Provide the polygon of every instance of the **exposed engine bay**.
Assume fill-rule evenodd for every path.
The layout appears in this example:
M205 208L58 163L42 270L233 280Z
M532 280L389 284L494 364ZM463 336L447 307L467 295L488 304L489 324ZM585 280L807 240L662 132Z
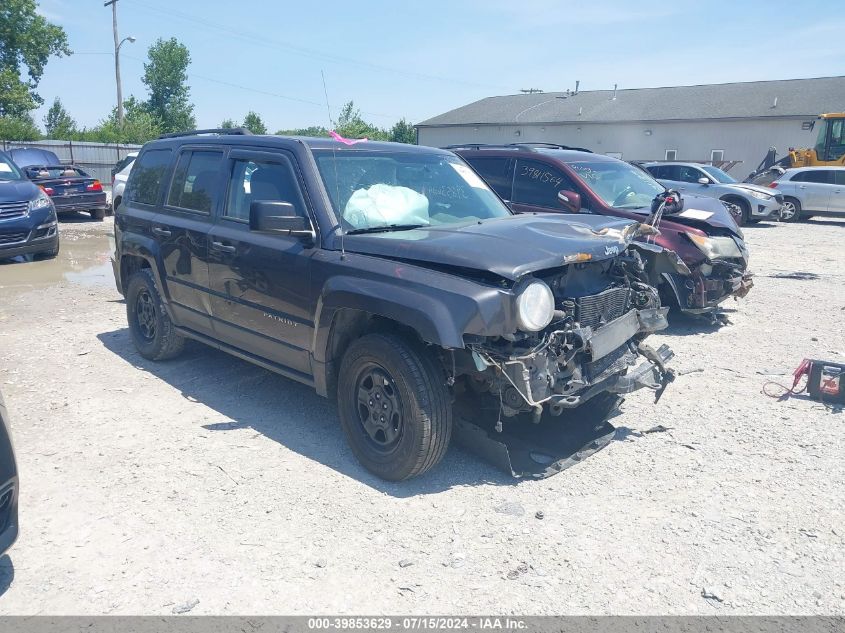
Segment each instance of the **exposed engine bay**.
M538 332L518 331L512 335L468 341L468 349L456 355L456 374L465 376L470 390L491 395L499 400L501 416L511 417L530 411L534 422L539 422L546 404L551 415L560 415L564 410L580 406L600 393L623 394L642 388L653 389L658 399L675 374L664 365L674 354L665 344L655 351L643 342L650 333L666 328L668 308L661 307L658 292L649 281L661 272L651 269L661 258L649 256L647 264L639 250L648 246L632 242L620 254L604 260L575 262L558 269L535 273L532 278L546 283L554 296L554 313L550 323Z

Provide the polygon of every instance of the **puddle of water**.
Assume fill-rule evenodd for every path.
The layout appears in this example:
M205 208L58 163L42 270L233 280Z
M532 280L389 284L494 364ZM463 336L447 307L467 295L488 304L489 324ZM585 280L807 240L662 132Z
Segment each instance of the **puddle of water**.
M113 286L114 282L110 261L110 256L114 249L114 239L112 234L70 234L62 235L59 256L53 260L35 261L29 256L23 256L8 260L0 260L0 295L7 296L11 293L24 292L31 289L50 286L65 280L82 285L95 286Z

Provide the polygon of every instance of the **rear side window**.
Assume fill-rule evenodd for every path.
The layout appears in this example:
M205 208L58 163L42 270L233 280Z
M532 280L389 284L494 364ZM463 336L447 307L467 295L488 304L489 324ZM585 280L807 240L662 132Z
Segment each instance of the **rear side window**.
M180 156L175 170L167 201L168 206L191 210L203 213L210 213L213 205L223 153L219 151L196 150L183 152Z
M539 161L520 159L516 161L513 200L518 203L560 209L557 193L562 190L578 191L568 176L555 167Z
M845 171L836 171L835 174L835 184L840 185L845 185Z
M278 161L240 159L234 160L224 217L248 222L251 203L255 201L278 201L291 203L300 214L305 214L305 207L295 175L287 159L281 156Z
M799 182L818 183L823 184L834 184L834 172L826 170L808 170L810 171L800 172L794 176L793 176L792 181Z
M506 158L479 157L467 159L470 164L482 177L487 183L499 196L505 200L512 200L513 164L512 159Z
M141 154L131 173L125 189L125 198L129 201L140 204L153 205L157 204L163 178L171 159L172 152L169 148L160 150L150 150Z

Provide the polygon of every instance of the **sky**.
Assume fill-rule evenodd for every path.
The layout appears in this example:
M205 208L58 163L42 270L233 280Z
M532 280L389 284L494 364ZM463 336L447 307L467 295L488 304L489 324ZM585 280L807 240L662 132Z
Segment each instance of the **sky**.
M385 128L402 118L416 123L481 98L535 88L550 91L572 90L580 79L580 90L649 87L845 75L845 49L840 45L845 19L836 2L812 0L697 0L426 0L422 2L395 0L299 0L118 0L119 37L134 36L136 43L124 43L120 52L123 95L147 98L141 78L148 48L159 38L177 37L190 50L189 83L198 127L217 127L226 117L240 122L250 109L260 114L270 131L315 125L329 126L329 111L334 118L344 103L352 99L368 121ZM116 103L111 12L100 0L38 0L40 13L66 30L73 56L50 60L38 89L46 104L35 114L38 124L57 95L80 126L94 126L109 113Z

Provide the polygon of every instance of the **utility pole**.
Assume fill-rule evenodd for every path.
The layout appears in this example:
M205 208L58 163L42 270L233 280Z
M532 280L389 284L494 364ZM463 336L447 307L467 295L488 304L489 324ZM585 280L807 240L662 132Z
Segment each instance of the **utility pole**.
M119 44L117 22L117 11L116 13L117 0L109 0L103 3L105 7L111 5L113 22L113 33L115 57L115 72L117 91L117 121L119 126L122 126L124 118L122 92L119 61Z
M124 119L124 113L120 72L119 57L119 50L123 43L127 41L134 43L137 38L130 36L119 40L117 22L117 15L116 8L118 0L109 0L103 3L105 7L112 6L113 29L113 33L115 56L115 71L117 94L117 121L119 126L122 126Z

